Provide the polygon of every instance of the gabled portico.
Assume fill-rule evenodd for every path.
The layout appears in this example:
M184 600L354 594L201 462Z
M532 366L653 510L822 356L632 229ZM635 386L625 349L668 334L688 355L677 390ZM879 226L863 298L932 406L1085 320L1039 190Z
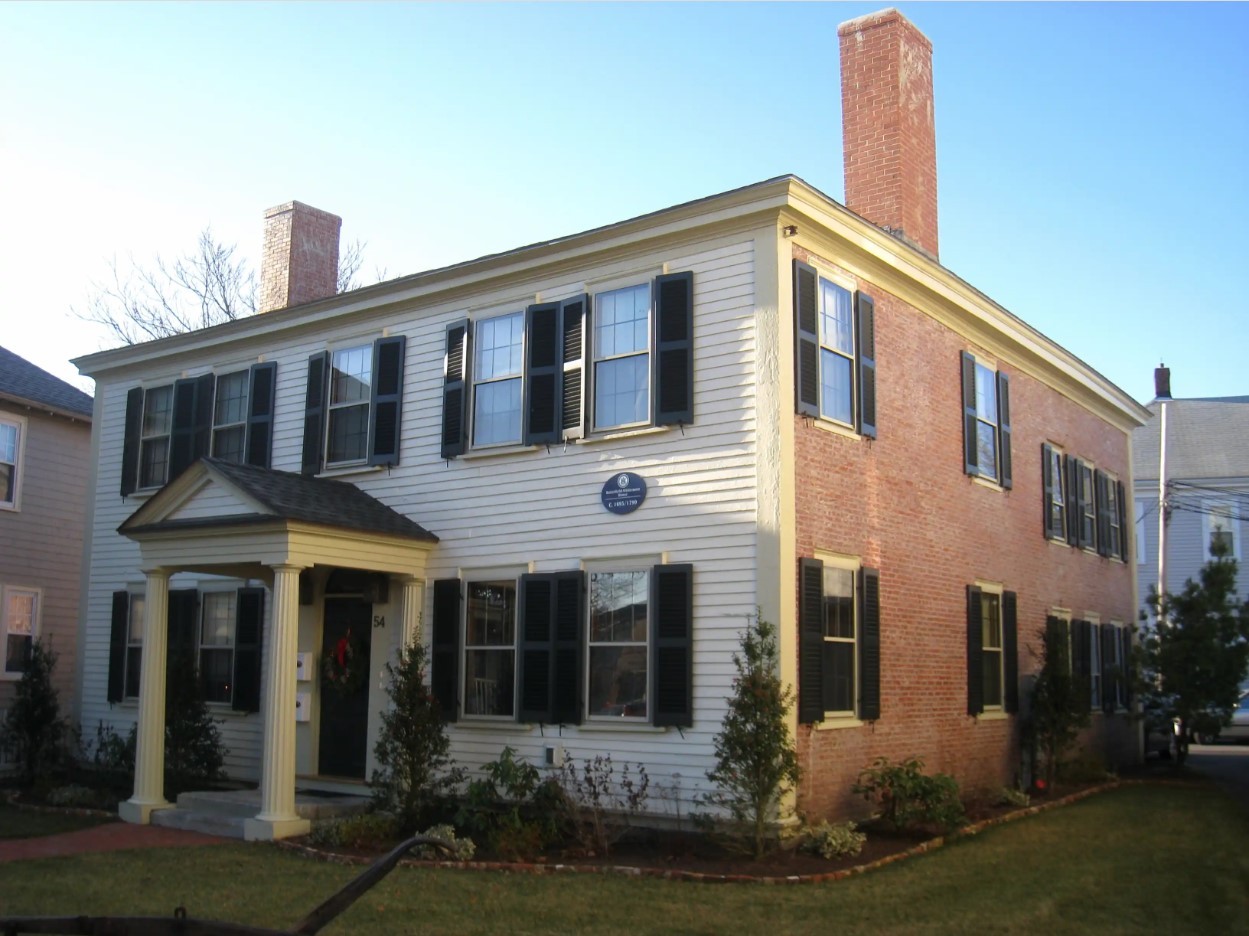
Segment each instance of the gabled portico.
M261 811L244 825L247 839L275 839L306 832L309 824L295 812L295 705L300 573L317 565L387 574L402 586L402 638L410 639L417 634L426 560L438 538L351 484L202 458L154 495L119 527L119 532L139 543L146 582L134 794L118 811L126 821L147 824L153 811L170 807L163 791L165 678L168 648L165 628L170 576L183 571L262 581L272 593L268 639L264 641L263 745L261 759Z

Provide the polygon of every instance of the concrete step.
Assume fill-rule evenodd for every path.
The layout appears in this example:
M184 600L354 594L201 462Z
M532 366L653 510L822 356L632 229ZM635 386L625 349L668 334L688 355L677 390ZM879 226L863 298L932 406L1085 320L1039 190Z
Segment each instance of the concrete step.
M178 810L208 817L237 818L255 817L262 810L259 790L235 790L231 791L196 791L179 794L176 805ZM296 813L302 818L313 820L321 820L356 814L365 811L370 801L368 796L334 794L330 795L307 791L298 791L295 798Z
M198 832L211 835L242 840L244 836L244 817L192 812L181 808L172 808L153 811L151 818L152 824L157 826Z

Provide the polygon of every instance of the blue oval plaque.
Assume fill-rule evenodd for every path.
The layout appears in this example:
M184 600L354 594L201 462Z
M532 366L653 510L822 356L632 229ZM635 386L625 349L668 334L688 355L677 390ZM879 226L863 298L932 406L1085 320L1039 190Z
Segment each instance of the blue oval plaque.
M618 472L607 480L602 488L601 497L603 505L608 511L618 515L628 514L637 509L646 498L647 488L645 480L640 476L631 472Z

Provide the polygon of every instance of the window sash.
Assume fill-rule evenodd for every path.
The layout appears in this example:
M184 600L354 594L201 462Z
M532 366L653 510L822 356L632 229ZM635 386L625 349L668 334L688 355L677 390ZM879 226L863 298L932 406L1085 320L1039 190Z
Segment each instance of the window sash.
M644 719L649 717L649 691L650 572L644 568L590 572L588 611L587 646L587 718Z
M166 483L169 464L169 452L173 410L173 385L145 389L141 425L139 467L139 488L157 487Z
M135 698L139 696L145 608L145 595L132 593L129 597L128 614L127 647L125 657L125 665L123 698Z
M330 377L325 462L327 466L361 463L367 458L370 406L373 379L372 370L373 345L365 345L332 351Z
M843 716L855 714L858 691L857 641L858 637L856 575L852 569L826 564L823 571L824 661L824 709L826 714Z
M856 354L852 291L821 277L818 287L820 360L820 415L848 426L854 426L855 398L854 364Z
M648 424L651 420L650 410L652 307L650 284L646 283L600 293L595 296L595 313L592 319L594 382L594 428L611 429Z
M981 596L982 624L982 670L983 704L985 708L999 708L1003 706L1004 675L1003 670L1004 662L1001 605L1001 596L997 593L982 591Z
M17 482L17 468L21 439L20 425L6 420L0 420L0 504L11 505L15 503Z
M1051 478L1050 523L1049 529L1055 531L1063 531L1067 530L1066 513L1066 478L1063 470L1062 451L1052 448L1049 453Z
M232 703L234 654L236 642L236 591L224 592L207 592L202 594L198 655L199 675L206 702L228 704Z
M467 583L463 630L464 676L463 703L465 716L509 719L515 717L517 584L514 579L473 580Z
M244 370L222 375L216 380L212 447L214 457L241 464L244 458L250 371Z
M998 479L998 407L996 374L994 370L976 361L975 368L975 386L977 429L977 462L980 475L993 480Z
M1089 629L1090 686L1090 709L1094 711L1100 710L1102 706L1102 665L1100 647L1100 628L1093 624Z
M1079 497L1082 512L1080 517L1081 529L1081 539L1094 548L1096 544L1096 501L1094 491L1093 470L1091 466L1081 464L1079 474Z
M475 326L473 353L473 445L480 446L520 443L522 437L525 312L520 311L479 320Z
M40 594L34 589L4 588L3 593L3 607L0 611L3 619L0 623L0 630L4 635L4 673L19 674L25 671L26 662L37 630Z
M1114 477L1106 474L1108 532L1109 536L1108 553L1112 558L1119 558L1121 551L1121 542L1122 532L1119 520L1118 489L1118 480Z

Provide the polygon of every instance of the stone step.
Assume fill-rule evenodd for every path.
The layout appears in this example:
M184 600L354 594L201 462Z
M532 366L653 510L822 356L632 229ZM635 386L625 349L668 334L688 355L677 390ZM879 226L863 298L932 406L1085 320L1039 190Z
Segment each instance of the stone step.
M239 790L235 791L199 791L183 793L178 796L176 805L179 810L207 816L246 818L255 817L261 810L260 792L256 790ZM321 820L355 814L365 811L370 801L367 796L341 795L320 795L314 792L303 791L296 793L295 802L296 812L302 819Z
M244 836L244 817L192 812L181 808L172 808L153 811L151 819L152 824L157 826L197 832L222 837L242 840Z

